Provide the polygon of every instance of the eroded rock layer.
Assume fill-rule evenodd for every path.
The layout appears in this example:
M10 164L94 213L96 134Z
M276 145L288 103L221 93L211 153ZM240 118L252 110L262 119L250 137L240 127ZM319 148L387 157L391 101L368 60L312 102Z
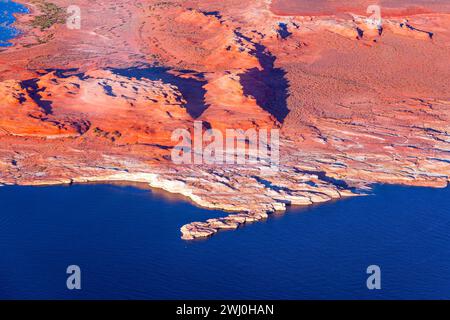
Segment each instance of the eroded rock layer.
M287 205L308 205L361 194L373 183L391 183L420 186L446 187L450 176L450 70L448 63L450 56L450 7L444 2L414 1L405 5L403 1L381 1L382 24L374 25L366 18L367 1L319 1L313 6L307 1L228 0L224 1L144 0L92 1L52 0L51 4L64 11L70 4L81 7L81 29L70 29L61 21L40 26L35 19L44 15L48 1L20 1L30 8L32 14L20 16L17 25L23 33L0 53L0 184L32 185L74 183L93 181L123 181L144 182L153 187L184 195L200 206L231 211L227 217L189 224L180 228L184 239L207 237L221 230L231 229L267 218L270 213L284 212ZM251 165L177 165L171 161L171 151L176 143L171 138L175 129L192 130L195 121L202 121L204 129L281 129L280 168L275 172L263 163Z

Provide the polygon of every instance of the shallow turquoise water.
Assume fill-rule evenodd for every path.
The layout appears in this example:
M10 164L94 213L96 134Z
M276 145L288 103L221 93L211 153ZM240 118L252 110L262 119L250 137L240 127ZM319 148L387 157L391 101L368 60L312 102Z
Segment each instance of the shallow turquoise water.
M61 299L86 298L105 299L218 299L222 298L297 299L333 299L450 298L450 189L405 188L394 186L378 186L372 196L353 198L312 207L292 209L286 214L233 231L222 232L208 240L187 242L180 239L179 227L188 222L204 220L212 216L222 216L222 212L199 209L184 201L167 199L150 191L127 187L103 185L77 185L69 187L0 187L0 298L43 299L54 298ZM73 264L79 265L82 271L82 290L70 292L66 287L66 267ZM381 291L369 291L366 286L366 267L374 264L381 266Z

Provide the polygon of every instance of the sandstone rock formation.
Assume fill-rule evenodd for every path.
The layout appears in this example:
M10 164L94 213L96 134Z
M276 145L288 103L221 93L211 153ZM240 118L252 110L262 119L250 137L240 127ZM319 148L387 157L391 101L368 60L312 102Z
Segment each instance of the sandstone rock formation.
M40 14L39 4L20 0L32 10L30 15L20 16L17 25L23 34L12 41L14 45L0 52L0 184L40 185L97 181L126 181L141 182L187 197L200 206L233 212L226 217L188 224L180 229L184 239L200 238L267 218L270 213L283 212L288 205L308 205L363 193L374 183L391 183L419 186L446 187L450 177L450 67L450 6L444 2L414 1L414 6L405 6L402 1L382 0L382 28L375 29L367 24L366 1L322 1L311 7L310 1L268 0L164 0L75 1L81 7L82 29L72 30L59 22L44 30L32 26L33 17ZM280 165L275 173L263 163L252 165L175 165L170 158L174 142L170 137L176 128L192 130L194 121L203 121L205 129L258 128L281 130ZM60 9L72 5L74 1L52 0Z

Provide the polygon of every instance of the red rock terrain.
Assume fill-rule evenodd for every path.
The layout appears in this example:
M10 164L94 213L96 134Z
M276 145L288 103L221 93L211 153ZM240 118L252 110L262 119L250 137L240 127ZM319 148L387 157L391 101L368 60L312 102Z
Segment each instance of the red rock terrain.
M450 67L450 5L444 2L386 0L380 2L383 20L382 28L372 28L366 23L368 1L333 1L279 0L171 1L77 1L51 0L61 8L75 4L81 7L81 30L72 30L60 23L43 30L33 27L33 18L43 13L39 2L21 1L33 11L30 15L20 16L17 25L23 35L13 40L14 45L0 52L0 183L30 185L72 183L92 181L136 181L186 196L200 206L233 211L228 217L189 224L181 228L184 239L209 236L221 229L234 229L243 224L265 219L269 213L285 211L286 205L306 205L358 194L372 183L391 183L421 186L446 187L450 177ZM280 171L273 173L263 165L176 165L169 159L173 147L172 132L180 127L192 130L194 121L203 121L204 126L224 131L230 128L277 128L281 130Z

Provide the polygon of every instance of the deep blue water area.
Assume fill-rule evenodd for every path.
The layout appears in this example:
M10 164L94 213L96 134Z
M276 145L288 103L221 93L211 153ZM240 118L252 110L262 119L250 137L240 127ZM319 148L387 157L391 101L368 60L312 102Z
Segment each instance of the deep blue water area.
M222 212L201 209L179 198L171 198L159 192L134 187L111 185L76 185L72 186L33 187L5 186L0 188L0 298L7 299L219 299L336 299L433 299L450 298L450 189L413 188L393 186L376 186L372 195L346 199L305 208L292 208L285 214L232 231L224 231L207 240L189 242L181 240L179 229L185 223L226 215ZM81 269L82 290L68 290L66 286L66 267L77 264ZM368 265L378 265L381 270L381 290L368 290L366 284Z

